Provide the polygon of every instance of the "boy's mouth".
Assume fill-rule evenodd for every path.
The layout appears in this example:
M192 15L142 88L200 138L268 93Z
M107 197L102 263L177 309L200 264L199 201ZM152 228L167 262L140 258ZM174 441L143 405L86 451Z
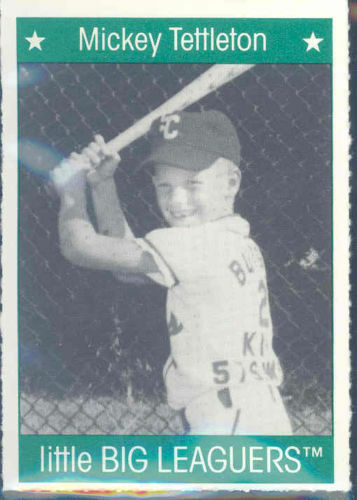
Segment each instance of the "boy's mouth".
M179 219L184 219L192 216L196 213L195 212L194 210L184 211L173 211L169 210L169 213L172 218Z

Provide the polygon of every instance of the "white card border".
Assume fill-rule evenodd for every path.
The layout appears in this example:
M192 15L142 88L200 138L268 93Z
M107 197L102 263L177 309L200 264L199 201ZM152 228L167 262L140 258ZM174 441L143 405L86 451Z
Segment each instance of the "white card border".
M271 490L348 491L350 487L349 478L349 423L350 419L349 384L349 266L349 177L348 162L349 158L348 83L348 37L347 6L332 0L323 0L291 2L283 0L234 0L217 1L211 4L203 0L193 2L188 0L172 3L162 0L151 0L150 5L141 0L101 0L100 7L86 0L67 1L53 3L43 0L2 0L1 34L3 105L3 201L2 205L4 241L2 258L3 268L3 313L1 322L3 334L3 459L4 490L52 489L57 491L84 488L94 489L113 488L117 486L110 483L18 483L18 371L14 369L18 360L17 329L17 99L16 42L16 17L95 17L202 17L202 12L208 17L267 17L271 18L302 17L333 18L333 124L333 167L334 273L334 445L335 481L331 484L226 484L147 484L144 488L153 490L166 490L221 489L247 491L254 490L267 491ZM142 484L120 484L120 489L143 488Z

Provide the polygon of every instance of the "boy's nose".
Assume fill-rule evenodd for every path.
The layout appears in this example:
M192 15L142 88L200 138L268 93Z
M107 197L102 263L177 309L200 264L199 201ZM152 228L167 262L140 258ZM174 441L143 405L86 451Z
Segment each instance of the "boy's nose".
M177 187L173 189L171 196L171 202L172 204L177 206L181 206L186 204L188 200L187 194L187 190L185 188L181 187Z

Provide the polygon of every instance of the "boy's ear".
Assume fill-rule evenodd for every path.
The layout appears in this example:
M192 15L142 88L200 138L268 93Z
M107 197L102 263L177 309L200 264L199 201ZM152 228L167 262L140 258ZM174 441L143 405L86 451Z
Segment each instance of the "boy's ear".
M236 195L238 192L240 188L241 180L241 175L240 171L237 167L229 173L229 189L231 190L232 194Z

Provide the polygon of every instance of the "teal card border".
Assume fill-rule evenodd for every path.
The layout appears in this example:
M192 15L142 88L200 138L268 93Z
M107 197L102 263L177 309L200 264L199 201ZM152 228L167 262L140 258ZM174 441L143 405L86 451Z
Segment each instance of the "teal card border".
M240 19L218 18L209 19L175 18L17 18L17 44L18 62L87 62L196 63L332 63L332 19ZM36 31L38 37L44 38L40 45L41 49L31 47L27 39ZM308 45L304 40L312 35L322 40L317 49L311 48L307 51ZM154 41L160 34L160 39L155 52L150 41L150 33ZM137 33L142 33L137 45L133 44ZM122 46L123 35L126 41L124 50ZM120 46L116 50L110 50L109 45L113 48ZM219 32L223 34L217 43ZM195 35L197 29L202 35ZM188 33L183 41L183 33ZM232 28L236 35L231 35ZM202 33L207 30L207 37ZM264 44L262 35L266 36ZM108 43L109 36L114 34ZM216 42L211 46L212 40Z
M268 484L287 483L333 483L333 438L329 436L148 436L70 435L65 436L41 435L23 435L20 444L20 476L22 481L51 482L166 483L215 483L219 484L252 483Z

